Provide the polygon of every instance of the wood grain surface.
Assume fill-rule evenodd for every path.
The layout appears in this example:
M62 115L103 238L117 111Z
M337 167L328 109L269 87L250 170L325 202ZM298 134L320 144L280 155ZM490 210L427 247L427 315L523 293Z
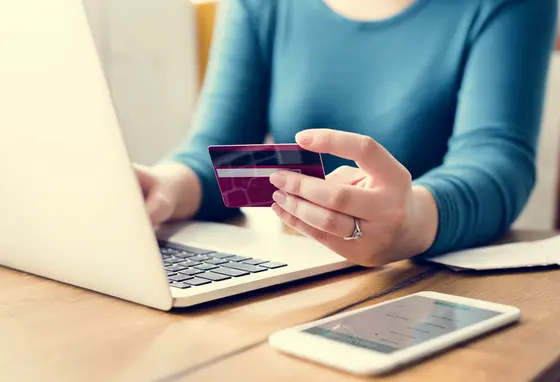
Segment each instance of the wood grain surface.
M365 300L370 304L421 290L433 290L517 305L523 310L523 322L517 326L445 354L392 376L396 380L428 380L445 377L446 381L473 380L527 380L545 371L554 372L560 347L560 295L556 292L560 281L560 272L553 271L482 274L457 274L438 267L403 262L377 269L353 269L168 313L164 313L106 296L0 267L0 381L151 381L162 380L223 381L283 381L292 378L309 381L351 381L352 377L276 353L266 343L268 335L279 329L299 324L357 306ZM266 235L276 235L286 229L267 213L258 211L236 221ZM549 233L512 233L509 240L530 240L551 235Z

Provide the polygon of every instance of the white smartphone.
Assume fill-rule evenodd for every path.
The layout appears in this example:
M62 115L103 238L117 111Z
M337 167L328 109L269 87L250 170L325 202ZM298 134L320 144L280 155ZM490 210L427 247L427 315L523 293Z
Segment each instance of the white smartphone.
M354 374L363 375L376 375L386 373L473 338L518 321L520 317L520 311L517 307L433 292L421 292L370 306L274 333L269 338L269 344L279 351Z

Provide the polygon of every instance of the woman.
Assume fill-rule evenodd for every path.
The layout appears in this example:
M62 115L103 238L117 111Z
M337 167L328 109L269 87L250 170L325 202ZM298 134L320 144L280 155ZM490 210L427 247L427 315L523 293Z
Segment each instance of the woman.
M435 254L486 244L505 232L524 208L535 182L535 159L548 67L556 28L557 0L222 0L207 76L198 106L193 136L165 162L152 168L136 168L154 225L173 219L224 219L237 212L224 208L207 151L208 145L262 143L268 133L278 142L297 142L306 149L323 153L327 181L292 173L275 173L270 180L278 189L273 210L284 222L359 265L375 266L423 254Z

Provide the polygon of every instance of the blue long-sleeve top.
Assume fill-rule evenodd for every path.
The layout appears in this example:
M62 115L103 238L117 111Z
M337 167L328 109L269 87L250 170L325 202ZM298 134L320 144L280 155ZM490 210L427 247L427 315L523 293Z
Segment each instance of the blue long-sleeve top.
M311 128L329 128L369 135L386 147L393 156L407 167L417 185L421 185L432 191L438 207L439 229L429 255L485 244L507 230L523 209L534 186L536 154L549 62L556 30L557 0L417 0L399 15L380 21L360 21L348 19L336 13L322 0L221 0L210 58L190 137L170 157L189 166L197 173L203 188L202 205L194 219L217 220L231 217L236 211L224 207L207 149L208 145L262 143L269 133L276 142L293 142L296 132ZM337 157L324 155L326 173L342 165L356 165Z

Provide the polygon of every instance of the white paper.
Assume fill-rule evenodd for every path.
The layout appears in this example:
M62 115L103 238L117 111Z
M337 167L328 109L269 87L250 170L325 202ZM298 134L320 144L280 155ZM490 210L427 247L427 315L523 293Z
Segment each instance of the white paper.
M454 270L482 270L505 269L546 266L555 265L560 265L560 236L556 236L551 238L532 242L526 242L506 244L459 251L436 257L430 258L429 261L442 264L448 266Z

